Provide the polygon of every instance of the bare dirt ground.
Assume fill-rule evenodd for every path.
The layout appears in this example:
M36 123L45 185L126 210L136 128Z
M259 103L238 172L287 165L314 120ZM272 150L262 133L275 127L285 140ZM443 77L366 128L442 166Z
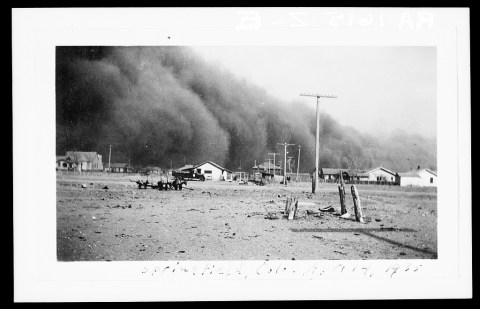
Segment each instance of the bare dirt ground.
M304 260L340 259L345 260L372 259L437 259L437 193L435 188L411 188L365 185L357 186L366 220L364 224L354 221L353 203L349 185L346 186L346 205L352 219L339 218L340 208L338 190L336 184L322 184L317 192L317 196L311 195L311 183L282 185L278 184L264 186L242 185L235 182L191 182L181 191L162 191L151 189L139 189L127 179L140 179L136 177L88 177L77 176L57 177L57 256L59 261L118 261L193 260ZM287 196L297 196L300 202L298 218L289 221L283 214ZM334 207L334 213L322 212L319 209L330 205ZM274 213L278 219L268 219L267 213Z

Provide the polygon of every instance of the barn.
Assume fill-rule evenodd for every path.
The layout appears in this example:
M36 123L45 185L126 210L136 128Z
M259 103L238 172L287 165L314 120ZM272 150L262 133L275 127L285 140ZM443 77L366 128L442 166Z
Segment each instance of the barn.
M232 181L232 171L229 170L211 161L207 161L187 169L192 170L197 173L205 176L205 180L220 181Z
M402 186L420 186L424 187L428 186L435 187L437 186L437 173L428 169L419 169L415 171L411 171L404 173L397 173L396 178L396 184Z

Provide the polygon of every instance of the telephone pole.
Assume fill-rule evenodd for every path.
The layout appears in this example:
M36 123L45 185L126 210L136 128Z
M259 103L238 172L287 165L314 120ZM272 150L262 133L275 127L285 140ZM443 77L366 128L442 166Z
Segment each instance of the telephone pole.
M299 144L298 149L299 153L298 154L297 171L297 183L299 180L299 173L300 157L300 153L301 147Z
M287 156L286 158L287 150L287 146L295 145L293 144L288 144L285 142L283 143L277 143L277 145L283 145L284 147L284 185L286 185L286 164Z
M112 145L109 145L109 159L108 166L108 170L111 171L110 167L111 157L111 149Z
M319 182L318 180L319 166L319 130L320 124L319 126L320 120L319 99L322 98L337 98L337 96L330 95L312 94L300 94L300 96L303 96L316 97L316 145L315 166L315 191L317 190ZM314 193L316 192L311 192Z
M268 153L269 155L273 155L274 172L274 175L276 175L276 169L275 160L275 156L279 154L280 153Z

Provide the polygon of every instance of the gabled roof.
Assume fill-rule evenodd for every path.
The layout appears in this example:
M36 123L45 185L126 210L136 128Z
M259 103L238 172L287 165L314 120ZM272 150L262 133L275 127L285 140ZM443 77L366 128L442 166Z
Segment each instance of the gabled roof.
M421 169L419 170L414 170L403 173L396 173L401 177L416 177L420 178L419 172L426 171L436 176L437 176L437 173L428 169Z
M83 162L92 162L92 159L99 159L99 156L102 156L97 153L98 152L91 152L73 151L67 151L66 154L67 157L74 161Z
M396 173L401 177L405 177L416 178L420 178L419 174L415 172L408 172L404 173Z
M438 176L436 171L433 171L429 169L423 169L426 171L436 176Z
M127 168L128 166L128 164L126 163L110 163L110 167L113 168ZM108 168L108 163L107 166Z
M212 165L222 170L227 172L231 173L233 172L217 164L212 161L206 161L204 162L199 164L193 167L194 169L206 164L207 164L207 163Z
M371 170L370 170L366 173L371 173L375 171L380 169L386 172L395 176L396 174L396 173L383 167L378 167L376 168L375 168Z
M346 172L348 173L348 169L336 168L321 168L320 171L325 175L337 175L341 173Z
M177 171L181 171L191 169L195 166L193 165L186 165L182 167L177 169Z

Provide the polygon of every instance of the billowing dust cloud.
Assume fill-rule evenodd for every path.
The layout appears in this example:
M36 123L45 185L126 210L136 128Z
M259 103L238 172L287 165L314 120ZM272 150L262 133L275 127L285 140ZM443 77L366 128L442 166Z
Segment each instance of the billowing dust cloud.
M135 166L156 166L167 168L199 163L210 160L235 171L240 167L247 170L257 163L265 161L269 152L283 153L283 148L276 143L293 143L288 155L297 159L298 151L297 145L301 145L300 172L311 172L315 166L315 110L300 103L290 104L276 100L262 89L238 78L204 61L186 47L56 47L56 101L57 155L63 155L67 150L96 151L106 157L112 144L112 162L130 163ZM394 170L402 171L419 166L436 169L436 141L398 131L383 139L360 133L353 128L341 126L327 114L321 114L321 144L320 167L370 168L381 165Z

